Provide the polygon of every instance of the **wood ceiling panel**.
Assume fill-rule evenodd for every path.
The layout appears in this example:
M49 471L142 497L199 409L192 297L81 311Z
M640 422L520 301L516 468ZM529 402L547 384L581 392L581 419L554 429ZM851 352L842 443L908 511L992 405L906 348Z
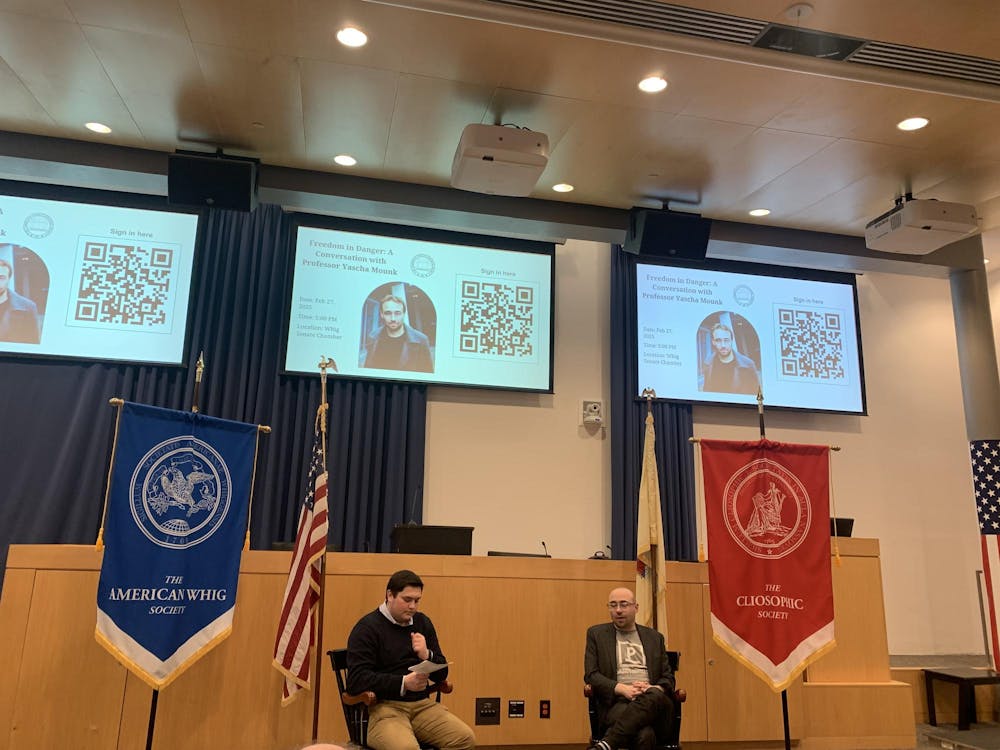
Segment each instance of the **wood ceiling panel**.
M0 0L0 12L7 12L73 22L74 16L63 0Z
M683 114L698 117L762 126L789 108L802 96L806 95L814 81L808 76L791 72L750 66L741 66L723 61L703 59L699 65L702 82L683 109Z
M970 204L978 207L986 204L1000 196L1000 162L984 162L964 169L954 176L937 183L917 194L917 198L931 197L939 200Z
M873 175L895 180L897 191L904 192L915 184L927 187L947 178L953 172L946 162L929 158L924 152L867 142L840 139L726 209L730 213L745 216L750 209L763 207L772 210L771 220L780 223L858 181ZM890 204L896 192L881 197Z
M127 92L153 92L169 96L205 95L205 86L201 69L193 46L187 38L167 37L85 25L83 31L117 90L123 95Z
M239 144L239 149L270 163L291 166L305 166L305 139L302 109L302 90L299 61L294 58L199 44L196 50L220 130L232 144Z
M35 84L43 84L50 87L65 87L102 96L114 94L114 87L79 27L72 23L38 18L10 13L0 13L0 53L3 59L28 87L33 89Z
M178 0L129 0L125 2L118 0L66 0L77 23L86 26L98 26L106 28L148 34L174 36L187 38L188 30Z
M64 136L80 140L88 140L126 145L145 145L140 131L120 96L112 90L110 94L96 94L92 92L75 90L64 85L55 85L39 82L30 87L31 93L61 129ZM96 134L84 128L84 123L97 120L112 128L113 133L110 137Z
M422 76L400 76L395 108L386 156L386 166L403 180L445 185L449 183L453 158L465 126L471 123L484 123L493 92L490 87L456 82Z
M271 0L179 0L191 40L196 43L211 44L249 50L295 54L294 15L288 4L275 2Z
M203 90L193 88L168 97L159 92L130 91L123 93L123 99L149 146L169 151L179 148L195 148L199 146L226 147L238 145L232 141L229 135L221 130L210 102Z
M415 21L439 16L355 0L299 0L288 10L292 15L291 49L279 48L282 53L346 64L400 71L403 52L414 35L413 25ZM368 43L360 48L349 48L336 41L336 31L348 25L361 29L368 35Z
M30 133L30 125L32 121L55 126L55 123L38 101L34 97L30 91L7 65L0 62L0 101L3 101L3 106L0 110L0 127L17 131L27 128Z
M834 139L822 136L765 129L758 129L748 138L726 152L708 154L711 176L706 186L706 195L701 207L707 212L722 210L739 201L831 144Z
M306 156L320 168L340 169L331 163L334 156L341 153L352 154L358 161L358 166L352 172L362 174L376 174L383 167L396 96L397 76L395 72L313 60L300 60L300 68Z

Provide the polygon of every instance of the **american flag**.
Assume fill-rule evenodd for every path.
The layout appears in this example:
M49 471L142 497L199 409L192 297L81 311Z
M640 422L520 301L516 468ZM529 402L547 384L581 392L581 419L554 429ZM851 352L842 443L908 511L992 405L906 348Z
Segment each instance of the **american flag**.
M306 493L300 515L296 541L278 625L273 665L285 676L281 706L288 705L297 696L300 689L310 687L310 653L315 637L314 617L320 597L322 559L326 550L328 530L327 479L321 434L317 418Z
M994 669L1000 670L1000 639L998 639L997 606L1000 602L1000 440L982 440L971 442L970 447L976 503L981 537L981 546L988 607L991 647Z

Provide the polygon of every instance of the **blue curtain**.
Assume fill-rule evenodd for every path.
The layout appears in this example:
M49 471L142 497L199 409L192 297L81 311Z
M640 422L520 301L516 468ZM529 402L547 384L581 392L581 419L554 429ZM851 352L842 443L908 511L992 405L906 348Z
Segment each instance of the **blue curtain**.
M4 566L10 543L93 543L100 522L115 414L107 401L113 397L169 408L190 409L195 362L203 349L207 365L199 401L204 414L272 426L272 433L261 438L251 524L253 548L294 539L310 454L313 421L320 398L319 376L281 375L291 220L278 206L261 206L252 214L211 210L203 221L203 243L195 264L192 294L189 360L185 368L130 364L0 358L0 558ZM409 520L411 500L423 483L426 400L425 386L332 379L328 382L331 543L346 551L388 551L392 525ZM419 505L412 520L422 520Z
M617 559L634 559L636 551L637 502L641 473L646 403L637 398L636 379L637 349L636 324L636 257L615 246L612 250L611 273L611 412L612 456L612 555ZM670 560L695 561L697 557L693 448L688 439L694 434L691 404L654 401L652 405L656 435L656 451L663 518L665 557Z

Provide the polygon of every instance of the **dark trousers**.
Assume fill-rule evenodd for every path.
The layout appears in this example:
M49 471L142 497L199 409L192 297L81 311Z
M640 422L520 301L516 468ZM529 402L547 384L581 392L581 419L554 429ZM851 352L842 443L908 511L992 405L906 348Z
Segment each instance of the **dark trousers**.
M662 690L652 689L642 694L633 700L618 699L608 710L604 718L605 733L602 739L612 748L635 748L635 750L654 750L657 744L665 742L669 734L674 715L673 698Z

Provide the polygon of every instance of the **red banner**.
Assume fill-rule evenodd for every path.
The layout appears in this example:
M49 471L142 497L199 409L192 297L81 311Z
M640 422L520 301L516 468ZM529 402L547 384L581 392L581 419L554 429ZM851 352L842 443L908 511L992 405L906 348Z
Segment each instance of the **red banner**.
M787 444L770 441L742 442L700 440L705 492L711 614L714 640L777 691L786 688L805 667L835 645L829 522L829 447Z

